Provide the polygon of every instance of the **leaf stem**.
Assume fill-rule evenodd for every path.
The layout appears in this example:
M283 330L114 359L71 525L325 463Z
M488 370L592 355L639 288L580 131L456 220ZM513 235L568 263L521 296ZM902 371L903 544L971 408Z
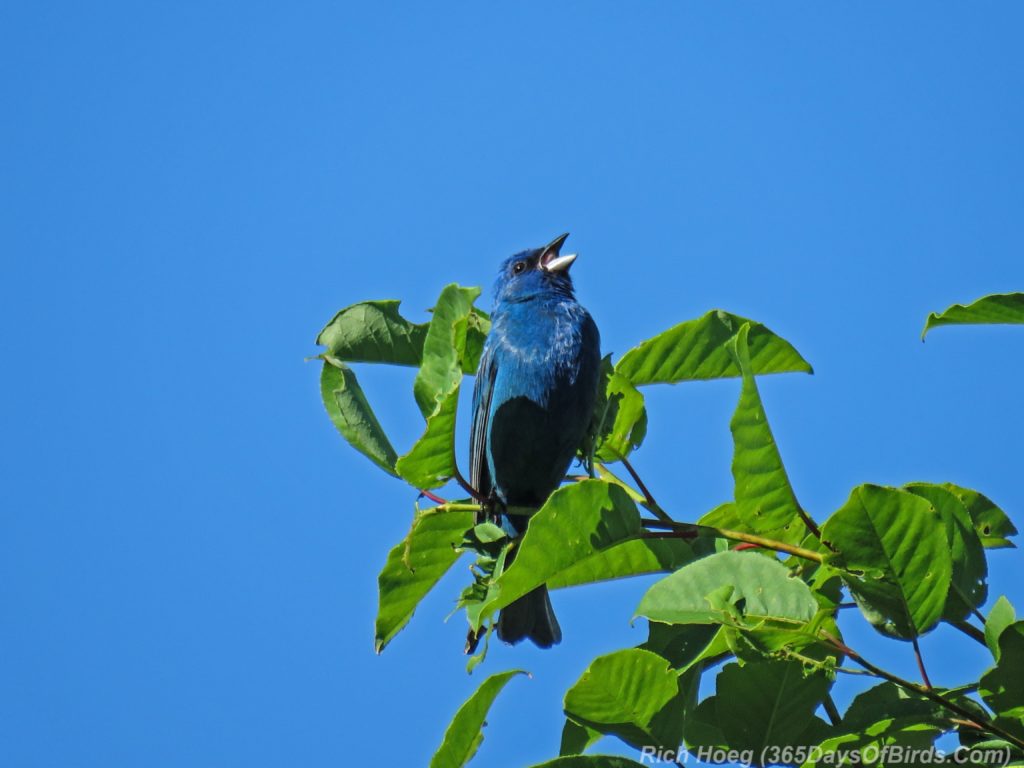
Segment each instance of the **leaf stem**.
M420 497L426 498L436 504L442 505L449 503L444 499L428 490L424 489L419 489Z
M751 544L768 549L785 553L820 564L823 563L823 557L820 553L804 548L752 534L711 526L670 521L652 520L641 520L643 526L647 528L662 528L678 533L681 538L691 538L698 533L707 533L713 536Z
M926 688L932 689L933 687L924 664L923 658L920 647L918 638L916 636L912 638L912 646L920 673Z
M470 511L477 512L481 510L481 505L474 502L448 502L438 506L436 509L442 512L465 512Z
M970 711L935 691L899 677L872 664L842 642L824 630L821 630L821 637L830 645L872 674L888 681L906 690L917 694L932 701L947 710L974 724L980 729L1007 741L1024 750L1024 741L988 719Z
M827 693L822 703L826 713L832 725L837 727L841 722L842 718L830 693Z
M813 535L820 541L822 540L822 536L820 528L797 501L796 506L798 514L804 524Z
M950 621L950 625L982 645L987 647L987 643L983 632L966 621L963 620L959 621Z
M462 475L458 468L457 464L453 464L453 477L456 481L470 497L482 504L486 503L487 499L468 483Z

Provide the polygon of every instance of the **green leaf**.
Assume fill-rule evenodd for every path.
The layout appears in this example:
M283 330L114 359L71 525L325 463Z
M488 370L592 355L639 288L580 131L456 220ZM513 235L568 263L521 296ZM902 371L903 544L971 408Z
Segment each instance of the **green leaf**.
M911 639L931 629L942 616L951 580L952 563L943 520L928 501L907 491L872 485L861 485L854 489L845 505L832 515L822 528L822 536L838 553L827 557L828 563L843 570L843 579L866 618L883 633L904 639Z
M842 727L851 730L875 736L896 726L914 725L924 722L940 723L948 714L944 709L933 701L908 691L890 682L884 682L854 697L842 719Z
M321 377L321 393L323 402L330 418L343 437L355 448L388 473L395 475L396 454L359 385L354 372L343 363L324 361Z
M712 624L731 623L732 613L728 606L736 607L748 622L770 620L799 624L812 621L819 607L807 584L791 575L789 570L779 562L752 552L738 552L730 550L711 555L693 562L652 585L641 600L636 613L653 621L670 624Z
M1011 729L1014 734L1024 737L1024 675L1024 621L1018 621L1003 629L998 638L998 663L981 677L979 691L980 695L999 717L1011 723Z
M666 558L676 562L690 555L683 547L675 546L667 550L649 546L654 540L639 541L643 533L636 505L621 486L601 480L589 479L556 490L542 508L531 517L527 530L519 542L513 563L493 584L479 616L480 624L496 612L540 585L549 582L557 586L568 586L596 579L614 578L661 568Z
M748 342L749 324L744 324L730 343L729 350L742 374L743 380L740 398L730 424L734 445L732 472L734 478L736 509L749 532L759 533L777 529L789 524L798 516L798 503L789 481L763 407L752 370Z
M603 736L600 731L577 723L571 719L567 718L564 724L561 739L559 754L563 756L582 754L587 748Z
M426 420L425 431L409 452L397 460L395 467L399 475L414 487L428 489L441 486L453 476L455 471L454 435L459 392L466 362L472 303L481 291L477 288L465 288L452 284L445 287L438 300L423 344L423 361L414 383L415 398Z
M474 302L481 292L479 288L466 288L450 283L443 290L434 308L432 317L424 340L422 364L414 382L414 392L415 398L425 419L436 412L439 404L460 384L463 376L462 359L466 351L468 320Z
M998 663L1000 654L998 640L1003 631L1017 620L1013 606L1005 596L1000 596L991 609L985 623L984 632L986 642L994 658Z
M488 712L493 702L502 689L513 676L527 673L521 670L512 670L493 675L485 680L457 712L446 731L441 745L431 760L429 768L461 768L467 764L474 755L483 739L482 729Z
M684 724L684 737L686 745L691 753L701 748L708 750L728 749L717 718L717 696L711 695L702 700L690 714Z
M729 643L722 628L711 624L691 624L685 625L671 624L649 621L647 641L638 647L658 654L667 660L677 671L682 672L702 661L714 658L729 652Z
M931 746L936 738L948 727L948 714L941 707L927 699L908 692L887 681L857 695L831 736L818 744L819 760L808 760L803 766L836 765L838 753L858 754L862 763L867 756L878 755L883 747L903 746L925 749Z
M987 565L985 552L968 510L954 493L945 487L926 483L914 483L903 486L906 490L927 500L939 514L945 524L952 565L951 587L948 593L942 617L948 621L961 621L987 600Z
M595 409L600 409L603 416L597 437L595 448L595 457L598 461L611 462L626 457L641 444L646 434L647 426L647 415L643 396L624 375L609 371L604 393Z
M400 302L395 300L361 302L341 310L318 334L316 344L328 347L321 356L347 362L381 363L416 367L421 364L429 323L415 324L402 317L399 311ZM465 322L465 337L464 372L472 375L476 370L484 339L489 329L490 323L487 314L475 308Z
M625 649L597 658L566 694L564 703L565 715L575 722L606 734L615 735L627 743L638 748L648 745L675 747L680 743L684 704L680 699L683 689L677 672L659 655L640 649Z
M531 767L534 768L644 768L641 764L629 759L617 756L595 755L575 755L560 757Z
M419 366L428 324L413 324L399 314L400 302L395 300L361 302L339 311L317 336L316 343L327 347L326 355L341 361L383 363L410 366Z
M1024 324L1024 293L1010 293L1006 294L994 294L983 297L968 305L955 304L940 313L930 313L922 333L922 341L931 329L944 325L961 324Z
M742 750L753 750L755 760L759 760L763 749L796 744L799 737L806 730L816 708L821 704L831 685L827 677L819 673L806 674L801 664L794 661L764 661L741 665L733 662L724 666L716 679L716 708L717 722L723 736L730 747Z
M406 538L390 551L385 564L378 578L379 604L375 627L375 648L378 654L409 621L419 603L460 556L455 547L460 544L466 531L474 525L474 512L452 512L431 508L418 513Z
M665 539L633 538L613 545L606 549L586 556L550 577L546 583L551 590L585 584L654 573L672 572L695 558L693 546L683 539Z
M956 495L968 510L974 523L975 528L982 543L985 548L1003 548L1015 546L1009 539L1019 533L1006 513L987 497L979 492L949 483L942 486Z
M752 373L762 374L794 371L812 373L812 368L789 343L759 323L719 310L712 310L700 318L679 324L627 352L615 367L615 371L625 376L636 386L654 383L669 383L740 376L740 371L728 351L728 345L743 324L750 323L749 342Z
M415 488L422 489L431 489L441 487L453 476L455 467L454 437L459 390L457 383L454 389L446 394L435 410L427 419L424 432L409 451L397 460L395 468L399 476Z

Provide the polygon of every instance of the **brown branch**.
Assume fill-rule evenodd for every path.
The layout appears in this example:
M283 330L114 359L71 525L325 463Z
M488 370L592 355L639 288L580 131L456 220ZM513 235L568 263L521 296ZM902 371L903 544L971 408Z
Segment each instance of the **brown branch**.
M664 522L674 522L670 515L657 503L652 494L631 464L625 456L619 455L619 459L637 485L638 488L646 500L646 505L651 512L657 517Z
M798 514L804 524L813 535L820 541L822 541L822 536L820 528L797 501L796 506Z
M426 489L419 489L420 496L428 499L436 504L448 504L447 500L442 498Z
M481 504L486 504L488 500L467 482L459 471L457 464L453 463L453 477L457 482L469 496Z
M641 521L643 526L647 528L667 529L678 534L680 538L692 538L699 533L707 533L713 536L751 544L768 549L785 553L820 564L823 562L823 556L818 552L752 534L704 525L645 519Z
M987 643L983 632L977 628L965 621L953 621L949 624L982 645L987 647Z
M912 645L919 670L926 688L932 689L933 687L925 667L918 639L916 636L912 638Z
M904 689L928 699L975 725L978 729L999 737L1024 750L1024 741L988 719L970 711L935 691L899 677L872 664L825 630L820 630L820 636L830 645L872 674L888 681Z

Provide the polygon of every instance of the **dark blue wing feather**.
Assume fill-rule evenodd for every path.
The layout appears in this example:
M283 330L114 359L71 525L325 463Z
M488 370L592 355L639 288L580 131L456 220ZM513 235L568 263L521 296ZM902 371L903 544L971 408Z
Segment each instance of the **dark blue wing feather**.
M490 495L492 488L492 479L489 472L487 456L487 437L491 406L497 369L497 362L491 346L486 344L480 360L475 382L473 397L473 416L471 429L469 450L470 456L470 484L482 495L486 497Z

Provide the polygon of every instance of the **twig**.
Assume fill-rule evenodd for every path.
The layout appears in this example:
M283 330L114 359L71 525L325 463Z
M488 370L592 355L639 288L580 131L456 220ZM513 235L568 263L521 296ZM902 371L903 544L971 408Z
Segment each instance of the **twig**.
M825 560L820 553L811 550L755 535L732 530L697 524L683 523L671 521L651 520L643 519L641 524L647 528L666 529L680 534L680 538L691 538L697 533L703 532L718 537L747 543L796 556L820 564Z
M987 647L987 643L983 632L965 621L953 621L949 624L977 642Z
M482 508L480 504L473 502L474 503L456 502L447 502L435 508L438 512L466 512L470 511L475 512L479 512Z
M444 499L428 490L424 489L420 489L420 497L426 498L435 503L440 505L447 504L447 500Z
M623 465L627 470L636 484L646 501L646 505L654 515L664 522L674 522L670 515L662 509L653 496L636 471L626 457L620 455L619 458Z
M901 678L872 664L825 630L821 630L820 636L830 645L872 674L888 681L908 691L915 693L936 703L953 713L976 725L978 728L1005 740L1024 750L1024 741L988 719L970 711L933 690Z
M488 500L468 483L461 474L456 464L453 464L453 477L462 488L466 491L469 496L477 501L481 504L485 504Z
M696 538L699 533L695 530L690 532L682 531L654 531L648 530L643 533L642 538L655 539L683 539L687 540Z
M798 514L804 524L813 535L821 542L822 538L820 529L810 516L797 501L796 506Z
M916 636L912 638L912 645L919 670L926 688L932 689L933 687L925 667L918 639Z

